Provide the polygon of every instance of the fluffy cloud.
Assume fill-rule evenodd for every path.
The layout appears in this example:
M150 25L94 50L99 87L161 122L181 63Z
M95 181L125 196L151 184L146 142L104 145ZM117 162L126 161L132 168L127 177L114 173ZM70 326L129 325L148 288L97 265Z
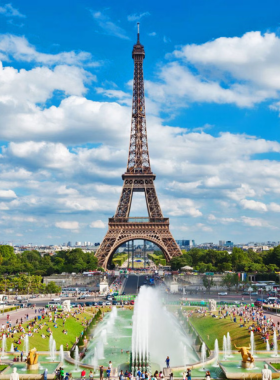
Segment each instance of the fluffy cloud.
M128 21L133 22L140 20L141 18L146 16L150 16L150 13L148 12L144 12L142 13L138 13L140 14L135 13L127 16Z
M17 198L17 197L14 191L12 190L0 190L0 199L6 199Z
M62 222L57 222L56 221L55 226L62 229L66 229L75 230L79 229L79 223L76 221L60 221Z
M193 44L183 46L167 56L172 62L162 65L155 82L147 82L146 87L150 97L164 105L165 109L167 104L172 108L176 107L185 107L187 102L212 102L220 104L234 104L239 107L251 107L256 104L267 100L279 98L280 82L280 38L273 33L266 33L262 35L259 31L246 33L240 37L222 37L199 45ZM272 109L279 110L279 101L271 105Z
M267 211L267 207L264 203L253 200L244 199L240 201L241 206L245 209L255 210L256 211L265 212Z
M40 63L47 65L55 65L59 64L76 65L89 64L92 66L97 66L100 64L97 62L92 62L92 57L90 53L86 52L81 52L77 53L73 51L67 52L63 52L56 54L51 54L41 53L37 51L35 47L28 42L26 38L9 34L0 34L0 50L2 59L9 60L11 57L19 61L33 62Z
M106 226L104 222L101 221L103 220L95 220L97 221L93 221L90 225L91 228L105 228Z

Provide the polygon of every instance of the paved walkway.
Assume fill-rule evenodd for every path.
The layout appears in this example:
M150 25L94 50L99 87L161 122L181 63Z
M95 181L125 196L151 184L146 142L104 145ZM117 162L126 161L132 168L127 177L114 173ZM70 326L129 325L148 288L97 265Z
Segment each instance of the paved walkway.
M27 313L29 316L29 320L34 318L35 315L38 315L38 313L35 313L35 307L34 309L30 308L22 308L15 311L5 312L3 316L3 314L0 315L0 326L2 326L2 324L6 324L7 320L7 315L11 316L10 317L10 320L13 326L14 325L15 325L17 319L19 319L19 321L22 317L24 323L26 321L25 316Z

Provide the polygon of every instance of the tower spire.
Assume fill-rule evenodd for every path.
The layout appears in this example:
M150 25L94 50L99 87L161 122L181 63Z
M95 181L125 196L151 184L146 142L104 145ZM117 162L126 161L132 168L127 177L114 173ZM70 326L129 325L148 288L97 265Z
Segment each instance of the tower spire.
M150 162L148 148L148 144L146 124L145 105L144 83L143 68L143 60L145 57L145 52L144 47L140 42L140 36L139 23L137 23L138 28L137 39L137 43L133 46L132 57L134 61L133 95L132 104L132 109L131 130L129 151L127 169L127 173L141 174L142 173L151 173Z
M140 43L140 24L138 21L137 26L137 31L138 29L137 38L137 42Z

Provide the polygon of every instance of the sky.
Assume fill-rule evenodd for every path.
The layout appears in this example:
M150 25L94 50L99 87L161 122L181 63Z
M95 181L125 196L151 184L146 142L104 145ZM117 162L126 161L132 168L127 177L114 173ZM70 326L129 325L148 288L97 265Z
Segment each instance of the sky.
M155 185L164 216L170 218L170 227L175 239L193 239L198 243L230 240L236 243L280 240L280 144L279 140L280 104L280 2L272 1L176 0L172 2L113 0L18 1L0 1L0 243L27 244L56 244L79 241L101 242L107 230L108 218L114 216L122 187L121 176L126 169L130 133L133 62L131 55L137 32L136 24L140 21L140 39L145 48L144 72L148 137L151 165L156 177ZM146 216L147 212L143 194L135 194L130 216Z

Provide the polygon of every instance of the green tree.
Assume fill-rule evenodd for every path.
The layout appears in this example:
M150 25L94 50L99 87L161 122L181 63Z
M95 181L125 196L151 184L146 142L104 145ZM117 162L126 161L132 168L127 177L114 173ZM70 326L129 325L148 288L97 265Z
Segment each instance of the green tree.
M212 288L214 285L214 281L212 276L203 276L203 285L209 292L210 293L211 286Z
M222 285L227 287L228 291L229 290L233 287L238 285L238 275L236 274L229 274L229 273L224 276L222 281Z
M55 282L51 281L47 284L47 285L45 289L46 293L54 294L55 293L60 293L61 291L61 287L57 286Z

